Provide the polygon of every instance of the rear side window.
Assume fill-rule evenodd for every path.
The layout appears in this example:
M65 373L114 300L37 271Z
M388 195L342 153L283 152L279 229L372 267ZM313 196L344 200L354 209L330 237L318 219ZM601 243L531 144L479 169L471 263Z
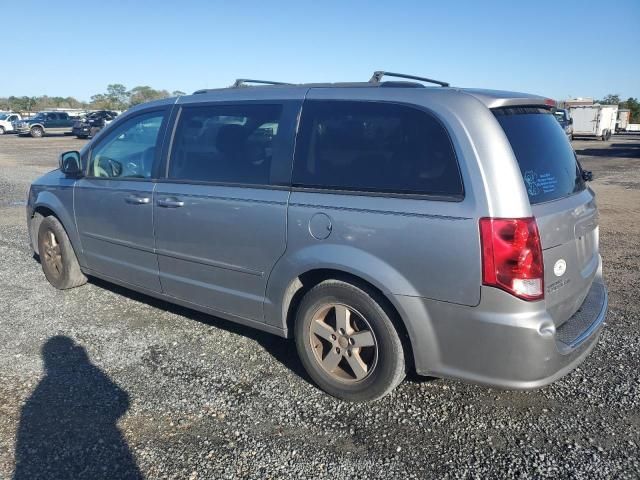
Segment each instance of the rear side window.
M170 179L210 182L265 185L270 183L270 175L272 160L282 112L282 105L247 104L243 105L222 105L187 107L183 108L175 135L168 175Z
M549 110L535 107L510 107L493 110L510 143L518 162L531 204L546 202L561 198L586 189L576 157L564 131Z
M308 101L304 103L300 133L297 141L293 175L293 186L369 192L381 192L407 194L425 194L446 197L462 197L463 188L456 158L449 136L440 122L427 112L410 107L389 103L340 101Z

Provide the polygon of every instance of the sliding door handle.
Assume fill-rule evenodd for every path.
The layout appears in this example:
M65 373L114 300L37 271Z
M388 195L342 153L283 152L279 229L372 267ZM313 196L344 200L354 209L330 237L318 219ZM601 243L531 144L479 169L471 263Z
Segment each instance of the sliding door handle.
M160 207L169 208L178 208L184 206L184 202L173 198L165 198L167 199L162 199L157 201L157 205Z

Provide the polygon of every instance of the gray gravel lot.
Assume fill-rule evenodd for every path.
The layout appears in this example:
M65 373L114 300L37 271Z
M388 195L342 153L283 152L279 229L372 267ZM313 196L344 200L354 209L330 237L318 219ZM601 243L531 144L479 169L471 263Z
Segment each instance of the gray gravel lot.
M593 170L601 215L601 248L610 295L610 310L600 344L580 368L549 387L530 392L502 391L450 381L414 377L404 382L393 394L373 404L345 404L327 396L310 383L297 359L293 343L96 281L65 293L50 288L28 247L23 204L30 180L55 167L58 153L80 147L84 142L70 137L24 138L0 135L0 456L0 478L356 478L640 478L640 255L640 135L615 136L608 142L579 140L573 143L585 168Z

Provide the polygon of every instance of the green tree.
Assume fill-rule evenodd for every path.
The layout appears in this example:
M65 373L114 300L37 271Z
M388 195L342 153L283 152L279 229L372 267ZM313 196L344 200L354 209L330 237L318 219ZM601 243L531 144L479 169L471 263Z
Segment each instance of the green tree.
M105 94L96 94L91 97L91 101L90 106L94 108L101 109L110 109L111 105L109 100Z
M125 86L121 84L111 84L107 86L107 91L106 95L108 99L111 104L111 108L118 110L123 110L128 107L128 103L129 95Z
M629 97L628 99L620 104L620 108L626 108L630 110L630 123L640 123L640 103L637 98Z
M19 97L12 96L8 98L9 102L9 108L14 111L23 113L24 112L31 112L37 110L38 98L25 96Z
M129 105L129 95L125 86L121 84L109 84L106 93L101 93L91 96L91 107L100 109L119 110L125 110Z
M595 103L599 103L605 105L618 105L620 102L620 96L617 94L609 94L604 97L604 98L600 100L596 100Z
M166 98L170 96L169 92L165 90L156 90L148 86L137 86L132 89L129 93L130 105L132 106L136 105L157 99Z
M82 102L73 97L66 97L64 100L65 104L70 108L78 109L79 108L86 108L87 104L84 102Z

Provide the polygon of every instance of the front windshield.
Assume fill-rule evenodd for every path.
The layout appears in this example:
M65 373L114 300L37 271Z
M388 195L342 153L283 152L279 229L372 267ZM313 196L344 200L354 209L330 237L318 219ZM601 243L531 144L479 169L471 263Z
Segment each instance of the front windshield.
M8 118L8 114L0 114L0 120L6 120Z
M565 113L563 112L561 112L557 111L559 112L554 112L554 115L557 120L562 123L563 122L565 121Z

